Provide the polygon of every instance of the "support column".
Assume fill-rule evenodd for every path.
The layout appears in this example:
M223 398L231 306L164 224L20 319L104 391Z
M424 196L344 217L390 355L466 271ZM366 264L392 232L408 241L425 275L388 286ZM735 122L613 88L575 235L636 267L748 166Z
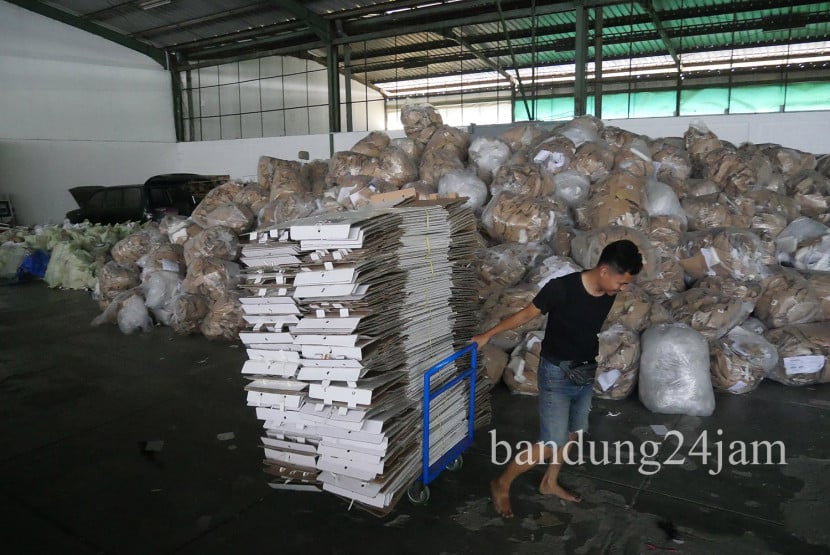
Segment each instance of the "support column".
M586 79L586 65L588 45L586 7L579 5L575 8L576 22L575 53L574 108L574 116L586 115L587 94Z
M330 41L326 48L326 59L328 92L329 114L329 131L333 133L341 131L340 112L340 99L339 76L338 65L337 46Z
M594 99L595 97L594 116L600 119L602 118L602 62L603 58L602 47L603 9L600 5L594 9L595 26L594 35L594 40L595 76Z
M344 68L345 90L346 121L347 131L352 133L353 129L352 99L351 80L352 82L351 65L351 45L348 43L344 45ZM368 102L367 104L367 111L368 109Z

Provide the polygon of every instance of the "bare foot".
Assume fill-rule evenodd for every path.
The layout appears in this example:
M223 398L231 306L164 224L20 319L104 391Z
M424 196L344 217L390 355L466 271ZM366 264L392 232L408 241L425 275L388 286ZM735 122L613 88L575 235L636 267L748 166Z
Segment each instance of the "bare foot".
M491 492L491 496L495 510L504 518L512 518L513 516L512 510L509 497L509 489L503 487L498 479L493 479L490 484Z
M563 488L558 484L550 485L543 481L539 487L539 492L545 495L554 495L564 500L578 503L581 501L581 497L572 494Z

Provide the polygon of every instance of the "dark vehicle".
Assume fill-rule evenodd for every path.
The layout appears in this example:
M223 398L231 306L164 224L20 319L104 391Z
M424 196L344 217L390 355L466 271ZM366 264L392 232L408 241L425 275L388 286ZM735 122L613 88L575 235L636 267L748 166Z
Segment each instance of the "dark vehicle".
M142 185L125 185L108 187L94 186L77 187L69 190L81 208L67 212L66 217L72 223L79 223L87 220L92 223L109 224L137 221L159 220L167 214L189 216L210 189L227 181L229 177L225 176L190 174L166 174L152 177Z

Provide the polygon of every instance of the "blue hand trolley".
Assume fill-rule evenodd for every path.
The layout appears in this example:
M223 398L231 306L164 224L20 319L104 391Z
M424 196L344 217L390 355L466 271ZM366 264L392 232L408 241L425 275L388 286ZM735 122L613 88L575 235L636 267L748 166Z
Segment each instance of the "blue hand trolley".
M463 465L462 452L472 444L474 428L475 394L476 389L477 343L472 343L431 367L424 375L423 410L423 428L422 471L418 478L407 491L407 497L414 504L424 504L429 500L430 494L428 484L435 480L445 468L451 471L458 471ZM434 463L430 465L430 428L431 402L465 379L470 379L467 431L466 436L456 443L441 455ZM461 373L433 391L431 383L433 376L441 370L467 353L471 353L471 368Z

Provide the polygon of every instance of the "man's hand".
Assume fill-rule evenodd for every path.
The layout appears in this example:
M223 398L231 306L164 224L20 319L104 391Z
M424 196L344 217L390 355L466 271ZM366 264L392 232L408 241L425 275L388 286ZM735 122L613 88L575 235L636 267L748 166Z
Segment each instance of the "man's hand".
M475 336L471 338L470 343L476 343L479 349L486 345L491 337L485 333L481 334Z
M492 337L498 333L516 328L528 322L542 313L535 305L531 304L522 310L503 320L499 324L487 331L471 338L471 342L477 343L479 348L487 344Z

